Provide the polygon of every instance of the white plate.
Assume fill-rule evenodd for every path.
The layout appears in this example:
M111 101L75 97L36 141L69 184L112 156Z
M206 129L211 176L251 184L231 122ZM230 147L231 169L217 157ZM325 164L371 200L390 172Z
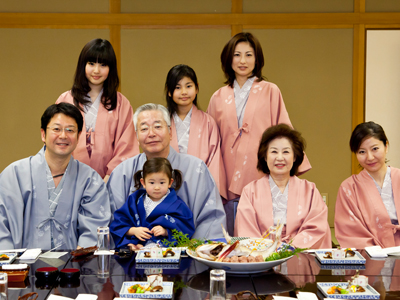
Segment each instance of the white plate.
M286 258L278 260L264 262L244 263L239 263L221 262L211 261L198 257L195 252L188 249L187 254L194 259L214 269L224 269L227 273L242 274L251 274L263 272L268 270L275 266L279 265L291 258L291 257Z
M3 265L9 264L13 262L16 259L17 255L16 253L2 253L0 250L0 255L2 254L6 254L9 258L10 259L0 261L0 266Z
M365 288L366 291L362 293L337 294L328 294L327 291L330 287L334 286L338 286L343 288L347 287L347 282L325 282L323 283L317 283L318 289L323 293L325 297L329 298L342 299L380 299L380 294L373 288L369 285Z
M151 251L148 249L144 250L140 250L137 254L136 259L136 263L179 263L181 254L180 250L175 250L177 249L172 248L172 251L174 251L175 255L161 258L148 258L143 255L145 254L143 253ZM163 252L164 251L168 248L162 248Z
M140 298L157 299L161 298L162 299L168 299L172 298L173 294L173 282L163 282L162 287L163 285L163 291L161 292L156 292L138 293L140 294L134 293L129 293L127 288L136 284L145 285L148 283L146 282L123 282L123 284L121 288L119 296L122 298Z
M317 258L321 263L322 264L344 264L348 265L353 264L366 264L366 259L357 251L353 251L355 252L355 256L342 259L328 259L324 258L325 254L328 251L323 250L314 251Z

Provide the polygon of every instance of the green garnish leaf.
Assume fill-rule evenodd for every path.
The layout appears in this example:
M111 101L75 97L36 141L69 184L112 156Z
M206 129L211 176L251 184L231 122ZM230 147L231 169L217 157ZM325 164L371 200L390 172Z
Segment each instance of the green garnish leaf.
M173 229L172 232L172 236L174 240L175 241L169 241L165 239L161 242L168 247L187 247L191 250L193 251L199 246L205 243L205 242L209 242L208 240L194 239L190 239L187 234L183 234L182 232L175 229Z

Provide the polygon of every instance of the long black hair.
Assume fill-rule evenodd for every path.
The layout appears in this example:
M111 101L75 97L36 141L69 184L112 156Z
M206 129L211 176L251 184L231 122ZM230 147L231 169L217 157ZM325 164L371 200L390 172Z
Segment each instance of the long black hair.
M74 99L74 103L79 109L83 111L83 106L84 106L92 101L87 99L87 94L91 91L86 74L85 70L87 62L106 64L109 68L109 73L107 78L103 84L103 93L101 101L102 105L108 110L110 111L115 109L117 104L117 91L119 83L116 58L114 50L110 42L104 39L94 39L86 44L83 48L80 54L75 74L74 83L71 92Z

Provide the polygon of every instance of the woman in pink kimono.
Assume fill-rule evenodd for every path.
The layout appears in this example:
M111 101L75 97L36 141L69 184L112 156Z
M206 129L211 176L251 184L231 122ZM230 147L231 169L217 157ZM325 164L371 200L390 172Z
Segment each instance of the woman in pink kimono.
M178 152L192 155L202 159L209 169L223 198L227 199L226 181L226 177L220 149L221 140L218 128L213 118L208 114L197 108L197 95L199 88L197 77L193 69L186 65L182 65L173 66L168 73L165 85L166 100L171 119L171 131L172 139L170 145Z
M239 199L244 186L250 182L264 176L256 170L257 162L257 149L262 133L269 127L280 123L291 124L280 90L275 84L266 81L262 74L262 69L264 65L264 59L260 42L250 33L238 33L226 44L221 54L221 60L222 68L225 74L227 86L223 87L214 93L210 101L207 112L214 118L219 128L222 140L221 145L222 155L225 167L229 202L225 204L225 210L227 214L228 231L233 231L233 200ZM306 173L311 167L306 156L303 163L299 169L299 174Z
M374 122L360 123L354 130L350 140L351 151L356 154L359 164L363 169L359 174L351 176L342 183L338 192L335 211L335 235L341 247L354 247L362 249L368 246L378 245L384 248L398 246L400 245L399 217L400 207L400 169L388 166L386 162L386 156L388 149L388 140L382 127Z
M80 54L76 70L74 82L72 89L62 94L55 103L66 102L73 104L81 110L84 118L84 127L76 148L73 153L73 157L95 169L106 182L113 169L121 162L126 159L139 154L139 148L133 124L133 111L129 101L123 95L117 91L119 84L116 57L112 46L109 41L102 39L94 39L85 45Z
M287 242L292 241L292 245L301 248L331 248L331 234L327 219L328 210L315 184L303 179L299 179L296 175L304 158L304 141L299 132L294 130L285 123L270 127L263 133L258 150L258 160L257 169L265 174L263 177L248 184L243 189L239 203L235 224L235 235L245 237L262 237L271 226L275 226L279 223L285 225L282 232L282 241Z

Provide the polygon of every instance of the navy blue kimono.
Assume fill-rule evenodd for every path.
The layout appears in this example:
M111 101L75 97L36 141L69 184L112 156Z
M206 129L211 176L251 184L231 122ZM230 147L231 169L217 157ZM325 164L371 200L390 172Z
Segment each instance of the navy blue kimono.
M195 229L192 212L182 199L177 196L175 190L171 188L170 192L164 200L158 205L154 209L147 218L144 206L144 199L146 196L146 190L141 188L129 196L127 200L120 209L116 210L114 214L114 219L110 225L110 231L115 242L116 248L121 248L126 247L128 243L137 244L144 244L148 241L141 241L135 236L127 236L126 234L131 227L145 227L151 230L155 226L159 225L168 230L168 237L162 236L152 236L150 240L156 243L160 240L167 238L169 241L173 241L172 234L172 229L176 229L184 234L188 234L189 239L193 234Z

